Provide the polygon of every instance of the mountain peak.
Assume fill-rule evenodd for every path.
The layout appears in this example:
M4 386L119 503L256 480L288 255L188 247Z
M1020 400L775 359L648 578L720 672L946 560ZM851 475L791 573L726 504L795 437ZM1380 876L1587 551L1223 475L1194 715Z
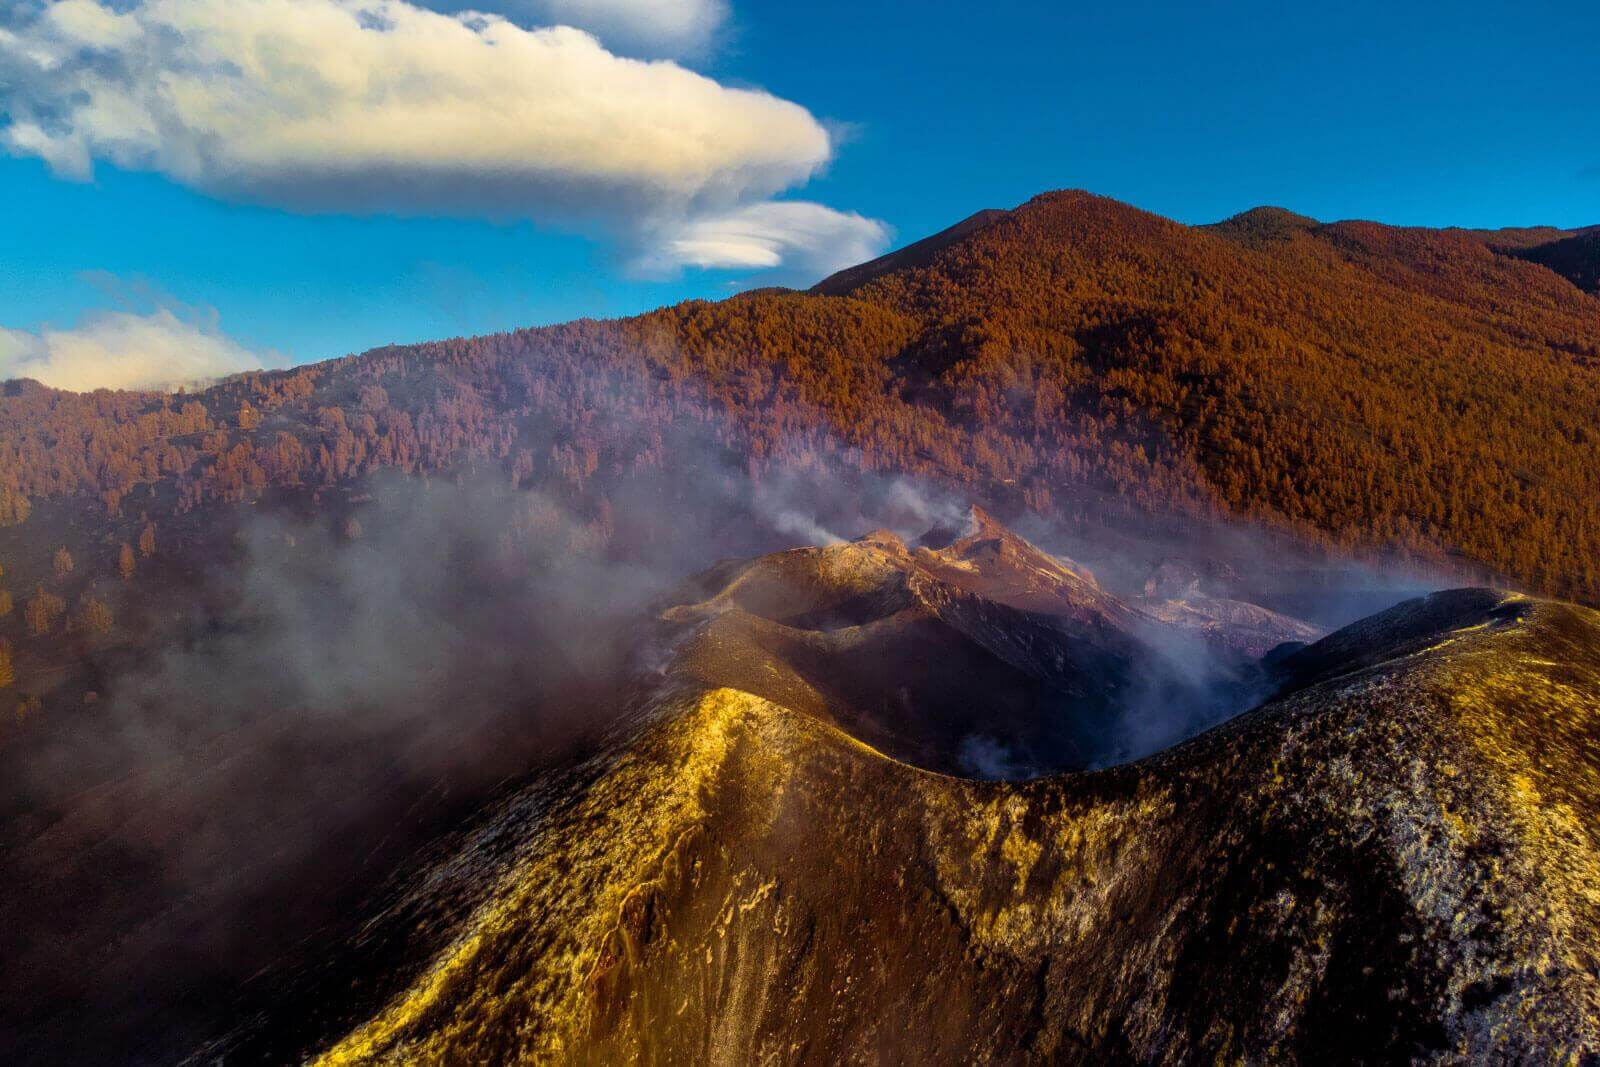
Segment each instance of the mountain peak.
M1287 238L1295 233L1313 229L1323 224L1318 220L1280 207L1263 205L1247 210L1204 228L1217 233L1247 241L1261 241Z
M885 274L898 270L926 265L938 252L983 229L1010 213L1000 209L984 209L941 231L878 258L838 272L824 279L812 288L811 293L823 295L844 295Z

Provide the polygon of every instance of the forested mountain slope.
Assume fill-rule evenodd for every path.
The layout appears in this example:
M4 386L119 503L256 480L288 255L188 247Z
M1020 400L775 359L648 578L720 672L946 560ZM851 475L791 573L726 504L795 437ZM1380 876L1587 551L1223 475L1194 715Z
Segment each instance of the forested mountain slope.
M1541 264L1569 279L1576 285L1592 293L1600 294L1600 229L1588 228L1571 235L1523 250L1520 255L1529 261Z
M497 465L519 483L563 486L603 527L612 489L632 472L684 464L688 438L759 477L779 465L905 472L953 483L981 498L1057 515L1083 509L1081 489L1117 494L1126 506L1259 518L1341 546L1387 546L1472 559L1536 591L1590 599L1600 596L1600 500L1588 473L1600 467L1600 298L1525 256L1587 237L1527 231L1519 247L1488 234L1316 221L1265 208L1211 227L1187 227L1100 197L1074 192L1046 194L1011 212L983 213L884 271L845 272L809 293L762 292L713 303L694 301L638 317L399 347L283 372L246 375L193 395L67 394L11 382L0 399L0 522L15 523L34 505L61 498L95 502L94 538L113 544L204 503L247 500L275 487L325 488L381 469L442 470L467 461ZM31 538L25 526L0 542L31 578L58 537Z

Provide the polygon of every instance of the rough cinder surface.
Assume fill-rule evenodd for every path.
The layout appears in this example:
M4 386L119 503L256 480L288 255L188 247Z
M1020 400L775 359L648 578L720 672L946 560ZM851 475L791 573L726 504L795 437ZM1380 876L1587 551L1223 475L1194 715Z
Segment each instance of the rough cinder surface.
M1174 750L1131 766L1015 784L946 778L890 759L818 718L733 689L701 687L671 692L551 802L531 796L512 801L405 905L442 916L428 961L320 1052L321 1062L857 1063L1508 1060L1579 1063L1600 1052L1600 862L1596 835L1600 772L1600 615L1574 606L1467 589L1411 603L1337 634L1285 661L1285 695Z

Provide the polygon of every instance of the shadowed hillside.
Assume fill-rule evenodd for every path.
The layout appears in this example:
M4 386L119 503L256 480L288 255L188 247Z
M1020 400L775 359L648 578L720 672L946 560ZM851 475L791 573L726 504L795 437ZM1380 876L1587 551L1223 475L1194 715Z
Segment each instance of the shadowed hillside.
M1590 228L1573 235L1518 251L1520 257L1542 265L1570 280L1577 286L1591 293L1600 295L1600 229Z

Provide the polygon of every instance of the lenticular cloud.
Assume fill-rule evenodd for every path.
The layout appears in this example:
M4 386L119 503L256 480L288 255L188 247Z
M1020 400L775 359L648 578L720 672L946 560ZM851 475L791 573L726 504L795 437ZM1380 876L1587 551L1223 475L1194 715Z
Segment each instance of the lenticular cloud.
M494 11L523 26L568 25L594 33L612 50L629 55L660 57L689 57L707 53L729 13L726 0L423 0L422 6L443 11Z
M888 242L888 229L883 223L809 202L782 201L753 204L730 212L693 219L661 236L658 261L706 267L725 266L765 270L785 264L820 276L876 257Z
M13 153L39 156L63 177L88 178L97 162L158 172L209 195L297 210L522 219L604 233L630 244L754 205L808 180L833 154L829 133L805 108L758 90L730 88L669 60L645 61L617 56L588 32L568 27L527 28L493 14L440 12L394 0L146 0L132 5L86 0L59 1L0 21L0 108L9 118L0 139Z

